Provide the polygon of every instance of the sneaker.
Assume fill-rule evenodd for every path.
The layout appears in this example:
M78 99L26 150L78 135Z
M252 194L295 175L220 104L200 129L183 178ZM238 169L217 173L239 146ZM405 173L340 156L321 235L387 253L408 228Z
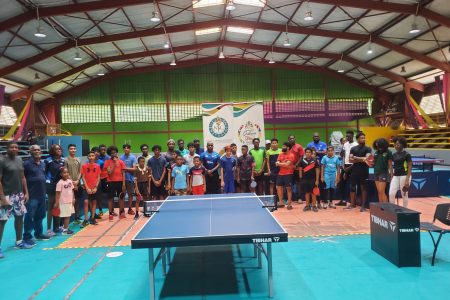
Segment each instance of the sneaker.
M365 212L366 210L366 208L365 207L361 207L360 210L360 212Z
M125 219L126 218L125 211L123 211L122 213L121 211L119 218L121 219Z
M351 210L355 208L355 206L350 205L348 206L347 206L343 209L350 210Z
M50 229L48 229L46 235L51 238L52 237L56 236L56 233L54 232Z
M80 227L83 228L89 225L89 224L88 220L84 220L82 224L81 223Z
M72 230L68 229L67 230L63 230L62 233L62 235L65 235L63 236L68 235L72 235L74 232Z
M336 209L336 207L331 201L328 205L328 208L331 208Z
M64 228L65 227L61 226L54 232L57 233L62 233L64 230Z
M36 240L42 241L46 241L51 239L50 238L49 236L45 234L40 234L42 235L35 235Z
M33 239L27 239L23 241L25 242L25 243L33 247L37 244L36 243Z
M113 221L114 217L114 215L110 213L109 216L109 221Z
M112 214L115 218L116 217L119 215L114 211L113 210ZM111 214L111 213L110 212L110 214Z
M82 219L80 218L75 218L73 223L76 224L80 224L82 221Z
M137 211L134 217L134 220L137 220L139 217L140 216L138 212Z
M341 200L342 201L340 201L335 205L338 206L347 206L347 203L346 202Z
M313 212L318 212L318 207L317 206L313 206L312 209Z
M287 210L292 210L293 209L292 205L287 205Z
M98 223L95 219L91 219L89 222L90 225L98 225Z
M129 208L128 210L128 214L131 215L135 215L135 213L133 209Z
M94 217L96 220L102 219L102 218L99 214L95 214Z
M2 251L2 249L0 246L0 259L4 258L5 257Z
M310 205L306 205L303 210L304 212L309 211L311 210L311 206Z
M104 214L102 210L100 210L98 216L101 218Z
M36 244L31 245L27 243L23 240L19 243L16 242L15 247L17 249L29 249L33 248Z

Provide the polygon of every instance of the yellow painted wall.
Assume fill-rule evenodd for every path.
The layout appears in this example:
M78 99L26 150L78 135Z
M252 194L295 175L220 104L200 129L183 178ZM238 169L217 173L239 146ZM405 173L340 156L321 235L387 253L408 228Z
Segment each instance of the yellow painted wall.
M379 127L371 126L369 127L363 127L359 128L366 134L366 145L370 146L371 147L374 141L379 138L384 138L390 141L391 136L395 136L404 131L402 130L395 130L389 127Z

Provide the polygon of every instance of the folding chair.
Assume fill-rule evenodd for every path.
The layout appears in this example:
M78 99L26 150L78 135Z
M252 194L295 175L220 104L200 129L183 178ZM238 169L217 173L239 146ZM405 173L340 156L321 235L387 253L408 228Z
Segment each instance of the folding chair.
M422 231L423 230L427 231L430 235L434 245L434 248L432 260L432 266L434 266L435 257L440 242L443 235L450 232L450 229L445 229L437 226L433 223L437 220L446 225L450 227L450 203L446 203L444 204L437 204L432 224L429 222L421 222L420 226ZM436 242L432 233L439 233L439 235Z

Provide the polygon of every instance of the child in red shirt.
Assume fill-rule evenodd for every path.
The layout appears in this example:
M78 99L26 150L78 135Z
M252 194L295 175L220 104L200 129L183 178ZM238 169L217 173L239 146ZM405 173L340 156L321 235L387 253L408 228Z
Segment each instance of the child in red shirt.
M100 179L101 170L99 165L95 163L96 156L94 151L90 151L87 156L89 161L82 166L81 171L82 178L84 186L84 220L80 227L86 227L89 223L92 225L96 225L98 224L95 219L96 205L97 201L96 201L99 195L98 190ZM91 217L88 223L88 219L89 201L91 205Z
M189 180L190 185L189 189L191 190L193 195L202 195L205 193L206 189L206 185L205 176L206 170L202 165L200 157L194 157L194 167L191 168L189 173L190 175L190 182Z

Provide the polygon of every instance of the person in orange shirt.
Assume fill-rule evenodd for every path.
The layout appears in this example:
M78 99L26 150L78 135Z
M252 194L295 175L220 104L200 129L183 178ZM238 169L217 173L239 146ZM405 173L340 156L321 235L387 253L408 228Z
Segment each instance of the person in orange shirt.
M289 142L285 142L282 148L282 152L278 156L276 163L275 163L278 168L279 166L279 171L276 182L276 185L279 202L277 206L280 207L284 207L283 196L284 189L285 187L287 192L288 204L287 209L290 210L292 209L292 187L294 168L294 163L295 159L294 155L291 150L291 145Z
M84 186L84 191L83 195L84 203L84 220L80 227L84 227L89 224L94 225L98 224L95 219L95 215L97 199L100 194L98 190L100 179L100 166L95 162L96 156L94 151L90 151L87 156L89 161L82 166L81 171L82 178ZM89 202L91 206L91 217L88 223L88 218Z
M114 211L113 204L113 200L116 195L119 199L119 209L120 219L126 218L125 214L124 205L124 197L123 197L125 190L125 172L126 168L125 163L118 158L118 150L116 146L110 146L107 150L108 155L111 156L109 160L105 161L104 168L107 171L108 193L109 221L113 221L114 216L118 216Z

